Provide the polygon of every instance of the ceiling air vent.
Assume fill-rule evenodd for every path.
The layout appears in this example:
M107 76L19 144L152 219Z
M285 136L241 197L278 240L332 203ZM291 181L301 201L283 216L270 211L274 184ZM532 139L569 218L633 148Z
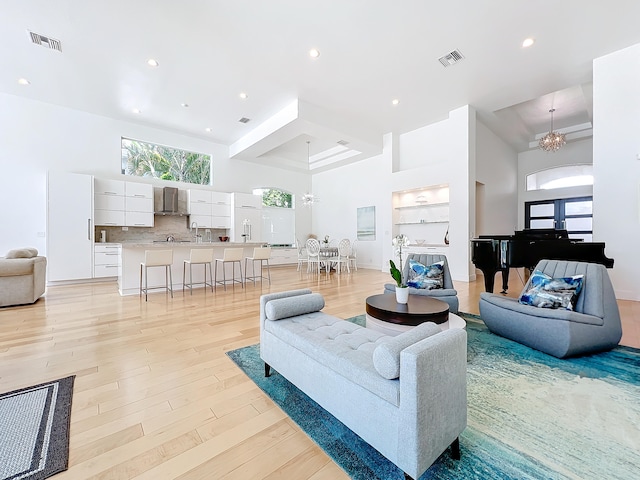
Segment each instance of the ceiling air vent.
M241 117L243 118L239 119L239 122L245 124L249 122L250 120L250 119L246 117Z
M29 31L29 33L32 43L57 51L62 52L61 48L61 44L60 40L55 39L41 35L37 33Z
M349 142L345 140L341 140L337 141L337 143L343 146L345 146L349 144Z
M460 51L457 49L439 58L440 63L445 67L447 67L459 62L460 61L465 58Z

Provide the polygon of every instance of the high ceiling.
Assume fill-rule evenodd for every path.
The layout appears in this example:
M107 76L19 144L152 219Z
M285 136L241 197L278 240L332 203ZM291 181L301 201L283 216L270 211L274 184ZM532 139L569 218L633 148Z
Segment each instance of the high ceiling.
M2 0L0 23L0 91L105 116L167 129L229 145L231 156L306 171L322 171L379 151L384 132L403 133L446 118L450 110L469 104L476 108L480 120L520 152L529 149L536 136L549 130L549 109L555 107L554 128L580 130L574 136L588 135L592 116L592 59L640 42L640 3L636 0L585 1L581 0L500 1L368 0L55 0ZM61 41L61 52L33 43L29 31ZM437 59L457 49L465 58L447 68ZM530 48L521 47L527 36L536 40ZM317 47L321 56L311 59L308 51ZM160 63L156 68L146 64L151 57ZM20 77L28 80L30 85L19 85Z

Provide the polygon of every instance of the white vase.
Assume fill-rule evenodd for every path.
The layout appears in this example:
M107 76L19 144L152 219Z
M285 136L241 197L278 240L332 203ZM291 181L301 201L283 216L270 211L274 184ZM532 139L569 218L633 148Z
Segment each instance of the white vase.
M405 287L406 288L402 288L396 287L395 291L397 304L398 303L405 304L407 304L409 295L409 288Z

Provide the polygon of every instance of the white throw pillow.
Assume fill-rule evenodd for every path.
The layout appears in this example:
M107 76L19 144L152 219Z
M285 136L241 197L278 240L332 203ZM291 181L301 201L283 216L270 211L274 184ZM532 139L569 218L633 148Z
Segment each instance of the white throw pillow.
M265 315L268 320L278 320L319 311L325 306L323 295L315 293L301 295L271 300L265 305Z
M9 259L22 258L32 258L38 256L38 249L30 247L15 249L11 250L6 254L5 258Z

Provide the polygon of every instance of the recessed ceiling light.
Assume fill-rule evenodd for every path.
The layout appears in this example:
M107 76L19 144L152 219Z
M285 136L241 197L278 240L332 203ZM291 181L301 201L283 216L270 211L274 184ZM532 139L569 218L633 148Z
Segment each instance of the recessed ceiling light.
M135 114L139 114L142 112L137 108L133 108L132 111Z
M399 100L397 99L393 99L391 103L393 104L391 105L395 105L394 106L399 104Z
M186 108L190 106L189 105L188 103L181 103L181 106Z
M31 82L24 78L20 78L18 81L19 84L22 85L29 85L30 83Z
M148 59L147 62L148 65L154 67L158 67L159 65L158 61L152 58L150 59Z
M243 92L242 91L239 95L240 98L243 99L247 99L248 97L247 93Z
M206 128L205 129L206 132L210 132L213 130L209 127L208 127Z
M318 58L320 55L320 53L318 49L317 49L314 48L309 51L309 56L313 58Z
M527 38L523 41L522 46L524 48L532 46L535 42L536 41L532 38Z

